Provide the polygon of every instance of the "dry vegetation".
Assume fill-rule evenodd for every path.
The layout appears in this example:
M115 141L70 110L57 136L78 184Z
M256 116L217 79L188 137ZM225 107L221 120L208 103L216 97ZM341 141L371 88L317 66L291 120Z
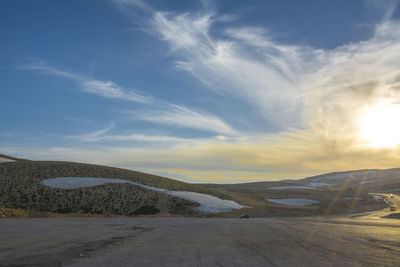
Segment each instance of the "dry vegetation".
M41 185L40 181L47 178L62 177L101 177L125 179L144 184L174 190L183 190L211 194L224 198L228 197L217 191L153 175L116 168L87 164L64 162L54 162L26 161L20 161L0 164L0 206L15 209L56 213L110 214L131 216L136 215L166 214L181 215L193 215L192 208L197 204L178 198L155 192L136 186L128 184L109 184L100 186L68 190L51 188Z
M54 214L73 216L100 216L116 215L129 216L148 215L167 216L173 215L182 216L235 217L247 212L251 217L299 216L353 213L381 209L385 207L383 200L375 200L367 193L390 188L400 187L400 179L394 177L387 171L383 171L384 176L380 178L383 182L366 184L355 187L348 179L334 188L330 187L311 190L271 190L272 186L304 185L307 180L251 183L246 184L200 185L190 184L154 175L117 168L70 162L32 161L6 157L18 161L0 163L0 210L0 216L13 217L40 217L55 216ZM190 191L213 195L225 199L231 199L253 208L217 214L195 214L192 208L198 204L128 184L113 184L69 190L49 188L40 184L43 179L56 177L95 177L124 179L151 186L174 190ZM322 204L305 207L284 206L268 202L265 198L304 198L318 200ZM347 200L343 197L361 197L362 199Z
M240 203L249 203L253 208L246 211L251 217L300 216L322 215L343 214L349 214L383 209L386 206L383 200L375 200L368 194L369 190L363 190L361 191L356 188L343 187L338 189L328 188L322 188L313 190L301 189L274 190L269 188L275 186L304 185L300 183L283 181L277 182L261 182L242 184L210 184L202 185L211 189L218 190L229 195L236 200L243 201ZM267 202L265 198L303 198L316 200L321 202L321 204L304 207L285 206ZM239 215L242 211L238 210L231 213L220 215L225 216ZM361 197L362 200L356 199L348 200L343 197Z

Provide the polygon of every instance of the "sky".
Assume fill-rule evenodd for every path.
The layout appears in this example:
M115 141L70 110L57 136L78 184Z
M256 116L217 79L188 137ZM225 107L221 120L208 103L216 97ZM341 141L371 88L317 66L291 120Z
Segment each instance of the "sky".
M43 0L0 1L0 153L36 160L61 160L101 164L143 171L189 182L204 183L230 183L301 178L328 172L361 169L400 167L400 9L398 1L384 0L369 1L285 0L254 1L112 0L59 1Z

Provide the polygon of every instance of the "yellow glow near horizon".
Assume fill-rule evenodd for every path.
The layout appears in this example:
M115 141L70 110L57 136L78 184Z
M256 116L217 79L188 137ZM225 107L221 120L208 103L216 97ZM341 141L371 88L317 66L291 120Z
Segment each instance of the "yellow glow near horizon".
M388 147L393 146L400 143L400 105L392 104L380 104L372 107L366 110L361 119L360 124L360 136L362 140L366 141L369 145L377 147Z

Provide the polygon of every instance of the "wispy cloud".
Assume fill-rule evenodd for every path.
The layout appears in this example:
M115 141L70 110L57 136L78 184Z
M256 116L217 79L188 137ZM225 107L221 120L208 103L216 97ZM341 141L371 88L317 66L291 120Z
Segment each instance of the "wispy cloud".
M46 74L62 77L70 79L77 81L87 80L89 78L86 78L81 75L75 74L76 73L60 70L58 69L48 65L45 61L35 58L31 58L28 63L17 65L17 68L27 70L32 70L40 72Z
M115 124L114 122L107 126L107 127L97 131L86 134L79 135L77 136L72 136L82 141L85 141L89 142L101 140L104 138L103 136L112 129L114 128Z
M210 132L233 135L237 132L230 126L219 118L205 112L195 111L187 107L169 103L151 96L143 94L137 91L130 90L126 90L112 81L104 81L93 79L77 73L61 70L51 66L40 60L35 60L32 62L18 67L27 70L32 70L47 74L69 79L77 83L83 92L92 94L107 98L117 99L127 101L137 102L151 106L153 111L151 113L137 112L133 112L134 116L130 116L130 119L136 119L143 120L159 124L165 124L174 125L187 128L192 128ZM141 138L143 140L146 138L138 136L128 136L124 139L129 140ZM120 135L118 138L114 137L115 140L124 138ZM166 140L169 138L163 137L157 139ZM93 137L92 140L101 140ZM102 140L106 139L103 136Z
M109 141L132 141L155 142L160 142L164 143L169 142L179 143L188 142L193 142L193 139L180 138L176 137L159 135L148 135L138 134L122 135L118 134L116 135L85 135L77 136L80 141L90 142Z
M95 94L108 98L120 99L143 103L150 103L152 100L152 98L146 95L141 94L137 92L131 91L125 91L118 85L111 81L87 80L82 82L81 86L82 86L84 92Z
M132 90L126 90L118 85L111 81L104 81L93 79L84 75L79 74L72 72L59 69L49 65L44 61L36 59L28 63L18 66L19 68L27 70L32 70L47 74L65 78L69 79L73 81L78 84L82 91L88 93L98 95L107 98L111 98L136 102L143 103L149 103L153 101L151 97L142 93L138 91Z
M219 15L214 10L196 12L190 12L179 14L168 12L154 11L146 21L148 29L169 45L172 53L175 57L178 68L191 74L211 89L216 90L224 94L246 99L250 104L258 108L260 113L266 120L280 126L282 130L297 128L322 127L324 131L334 135L341 131L355 133L356 122L367 101L377 101L381 98L399 98L398 85L400 46L399 22L391 20L386 15L383 21L376 26L372 39L346 45L330 50L316 49L309 46L293 44L289 45L277 42L269 30L261 27L223 25L225 30L217 32L214 26L219 23ZM393 10L393 4L390 4L388 10Z
M127 10L126 6L131 7L136 7L146 11L153 11L153 8L144 1L142 0L111 0L118 5L122 11Z
M143 120L155 123L165 124L169 125L182 127L186 128L190 128L213 132L223 134L232 135L236 135L239 133L230 126L219 118L210 114L203 112L195 111L186 107L178 105L172 104L166 104L166 109L153 112L155 111L144 113L146 112L139 112L133 113L131 118Z
M169 44L172 52L178 57L177 64L178 68L188 72L210 88L222 93L245 99L259 109L261 114L269 121L283 127L298 126L302 119L299 115L301 104L301 89L297 85L303 72L301 48L281 45L269 40L264 36L264 32L259 29L251 28L228 29L224 38L211 35L212 28L218 20L218 16L213 13L205 13L197 14L186 13L177 15L155 11L149 26L160 38ZM253 48L248 46L259 46L258 52Z
M189 139L170 136L164 135L154 135L132 134L113 134L109 132L115 127L115 123L111 123L110 125L102 129L97 131L79 135L69 136L71 138L76 139L82 142L100 142L107 141L105 142L116 141L121 142L132 141L153 142L170 143L174 143L193 142L193 139Z

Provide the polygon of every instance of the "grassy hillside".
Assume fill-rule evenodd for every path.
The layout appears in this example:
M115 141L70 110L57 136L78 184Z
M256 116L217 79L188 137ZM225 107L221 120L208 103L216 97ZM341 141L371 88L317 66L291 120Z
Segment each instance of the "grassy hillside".
M57 214L91 214L132 216L141 215L168 215L199 216L192 211L198 204L128 184L110 184L93 187L66 190L47 187L40 184L42 180L49 178L64 177L91 177L124 179L146 185L172 190L197 192L216 196L223 199L230 199L253 208L245 210L236 210L228 213L210 214L205 216L236 217L245 212L254 217L321 215L358 212L381 209L386 205L382 200L375 200L367 193L374 192L395 192L400 189L400 169L380 170L366 170L326 174L298 180L291 180L238 184L190 184L158 176L124 169L88 164L70 162L36 161L26 160L0 155L2 157L16 161L0 163L0 207L4 214L26 214L22 216L33 214L41 214L45 216L53 216ZM266 201L267 198L304 198L320 201L320 205L315 205L303 207L286 206ZM296 189L288 188L276 190L270 187L295 186L305 186L310 187L314 183L324 183L324 186L311 189Z
M47 187L39 183L46 178L65 177L87 177L120 178L147 185L173 190L191 191L213 195L223 198L229 198L229 196L214 190L158 176L123 169L87 164L68 162L34 161L20 160L13 158L16 162L0 163L0 206L12 208L60 213L82 213L132 215L166 214L183 215L193 215L192 208L198 204L128 184L110 184L93 187L66 190Z
M376 200L368 193L387 192L400 193L400 169L396 168L395 169L379 170L362 170L331 173L310 177L298 180L290 180L267 182L261 182L237 184L202 184L206 187L223 192L239 200L241 196L253 199L253 205L254 209L248 211L249 214L255 216L263 216L322 215L333 214L354 213L381 209L385 207L383 200ZM321 204L307 207L301 207L285 206L272 203L266 201L267 198L275 199L278 198L302 198L316 200L321 202ZM314 183L325 184L325 186L315 187L312 189L291 189L290 186L305 186L309 187ZM288 187L285 189L273 189L273 187Z

